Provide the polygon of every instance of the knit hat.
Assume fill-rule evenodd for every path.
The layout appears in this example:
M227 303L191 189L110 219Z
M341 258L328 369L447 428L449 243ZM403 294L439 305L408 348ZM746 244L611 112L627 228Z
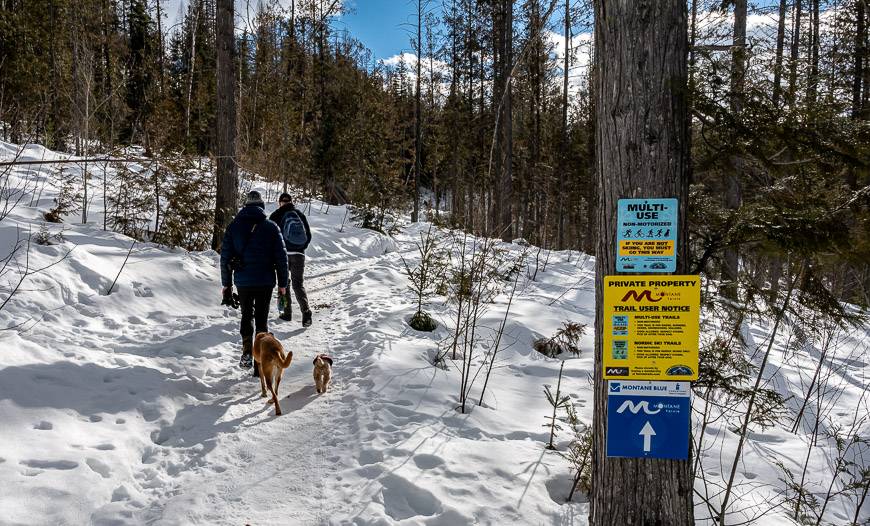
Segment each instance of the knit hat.
M257 205L264 206L264 203L262 199L261 194L257 191L250 191L246 197L245 205Z
M292 198L290 194L285 192L280 195L278 201L280 202L285 200L291 203L292 205Z

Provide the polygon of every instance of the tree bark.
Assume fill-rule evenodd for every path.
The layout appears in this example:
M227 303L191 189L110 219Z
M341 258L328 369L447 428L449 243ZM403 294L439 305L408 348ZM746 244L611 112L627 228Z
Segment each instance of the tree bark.
M788 99L789 106L793 109L795 102L797 78L797 70L799 54L800 38L800 30L802 10L802 0L795 0L794 8L792 37L790 53Z
M782 93L782 75L784 48L785 28L787 0L780 0L779 7L775 57L773 103L774 107L778 107Z
M595 4L595 52L596 60L595 93L597 177L600 189L598 212L598 251L596 261L596 329L595 394L593 428L592 496L590 510L590 526L636 526L659 525L678 526L694 524L691 461L607 458L605 449L607 398L606 382L602 379L603 277L615 273L616 254L615 223L618 198L677 197L680 203L677 272L686 272L688 267L686 212L690 164L690 139L687 114L688 48L687 6L685 0L658 0L652 3L621 0L601 0Z
M187 95L187 99L185 125L185 136L190 138L190 120L194 77L196 57L196 36L198 32L200 11L202 7L200 0L194 0L190 5L189 9L193 10L192 23L190 22L191 18L188 16L188 23L191 23L190 28L191 39Z
M867 51L865 47L866 35L866 0L855 0L856 10L856 31L854 49L854 69L852 87L852 99L851 118L858 119L862 113L862 84L864 77L864 61Z
M808 107L812 108L816 103L818 92L819 66L819 52L820 48L819 35L819 0L811 0L811 57L810 72L808 80L807 93L807 99Z
M164 59L165 53L164 36L162 26L162 19L161 0L155 0L157 17L158 40L159 52L159 73L160 81L159 92L162 96L165 83L165 70Z
M564 35L565 41L563 63L563 79L562 130L560 148L560 156L557 225L557 250L564 250L565 246L564 235L565 220L564 216L565 172L567 168L568 146L568 95L570 36L570 0L565 0L564 27Z
M512 229L513 220L512 211L514 207L512 161L513 145L512 122L512 80L511 73L513 61L513 0L503 0L504 30L502 41L504 54L501 64L503 68L502 77L506 85L501 107L502 118L500 118L502 147L500 165L501 182L496 183L501 185L499 208L502 214L499 223L502 241L510 241L514 233Z
M217 0L216 23L217 75L216 127L217 185L214 229L212 243L212 249L220 250L224 230L231 220L236 209L238 194L238 174L236 162L236 138L237 134L235 88L234 4L232 0Z
M417 0L417 32L416 51L417 55L416 68L415 91L415 154L413 202L413 209L411 217L411 222L417 222L419 217L420 196L419 198L420 174L422 167L422 133L421 120L422 116L421 99L421 79L422 47L422 14L423 4L422 0Z
M734 4L734 19L732 49L732 57L730 87L730 110L734 119L739 121L743 105L745 81L746 57L747 0L736 0ZM738 295L739 257L738 249L732 245L724 250L724 276L726 283L722 288L723 295L735 301ZM742 191L740 179L740 163L732 154L731 164L726 183L725 207L732 213L740 208L742 200Z

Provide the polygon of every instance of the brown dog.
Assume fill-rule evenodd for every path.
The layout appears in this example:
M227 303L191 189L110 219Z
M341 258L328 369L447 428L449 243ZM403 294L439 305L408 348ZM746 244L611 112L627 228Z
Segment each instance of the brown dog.
M277 394L284 370L290 366L294 354L290 351L285 352L281 344L272 333L258 333L255 338L253 346L253 357L258 367L261 386L261 397L267 397L266 390L267 386L272 395L272 403L274 403L276 416L282 414Z
M313 375L316 387L318 393L325 393L331 380L331 370L333 361L327 354L318 354L313 361L314 365Z

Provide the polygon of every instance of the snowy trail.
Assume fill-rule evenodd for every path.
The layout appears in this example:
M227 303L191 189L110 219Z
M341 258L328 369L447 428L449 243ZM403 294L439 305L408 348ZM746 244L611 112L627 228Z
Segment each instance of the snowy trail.
M371 355L346 343L357 339L351 334L368 326L364 321L354 323L350 320L369 309L357 303L355 315L344 308L350 283L374 263L367 259L350 264L310 265L306 288L318 304L331 306L315 312L316 323L309 329L300 329L297 322L270 321L270 328L287 348L294 351L294 362L285 374L279 394L284 415L275 418L273 408L259 397L259 383L234 367L238 352L237 336L215 347L210 359L220 366L211 374L235 380L226 391L226 381L216 383L203 401L189 407L191 413L189 426L180 415L174 424L160 431L157 449L162 460L152 476L163 480L172 479L175 466L195 463L197 469L182 471L142 513L141 519L159 524L319 524L335 515L336 502L324 498L325 487L342 466L340 448L358 427L356 420L357 405L368 398L365 392L373 383L365 378L366 360ZM313 355L328 351L335 359L337 367L331 390L324 395L316 394L311 376ZM209 447L209 441L213 442L212 451L190 450L184 444L202 443ZM211 328L225 332L234 332L235 324L229 329L219 322ZM214 413L218 418L201 418L202 413Z

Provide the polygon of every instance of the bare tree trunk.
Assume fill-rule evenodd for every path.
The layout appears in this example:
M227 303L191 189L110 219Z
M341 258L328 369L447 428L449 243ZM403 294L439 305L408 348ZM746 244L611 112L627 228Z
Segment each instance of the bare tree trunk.
M504 57L501 62L503 68L502 75L503 80L506 84L501 107L501 137L502 147L500 163L502 167L500 171L501 180L495 183L501 186L499 209L502 215L497 223L501 232L501 238L505 241L511 241L513 234L512 226L513 192L512 153L513 140L512 127L512 78L511 74L513 58L513 0L503 0L503 9L504 23L502 40Z
M743 105L746 63L747 0L736 0L734 4L734 17L730 90L730 109L734 119L739 120ZM722 292L725 297L736 300L738 296L739 256L737 247L733 246L725 248L724 258L725 262L724 275L727 284L722 287ZM731 162L731 168L728 173L725 200L725 207L732 212L740 208L742 201L742 189L739 175L741 163L732 155Z
M658 525L681 526L694 524L691 464L689 460L607 458L605 448L607 413L607 387L602 377L603 277L614 273L616 260L614 219L619 198L675 197L680 201L677 273L684 273L688 270L687 215L690 151L687 86L688 24L687 6L685 0L659 0L652 2L601 0L595 3L595 91L597 180L600 187L598 213L598 248L596 262L595 396L593 426L592 494L590 512L590 526L635 526Z
M774 107L778 107L782 93L782 74L784 49L785 27L787 4L787 0L780 0L779 6L776 47L775 56L774 79L773 103Z
M158 35L159 55L159 74L160 82L159 91L161 95L164 89L165 79L165 72L164 59L165 51L164 36L162 28L162 21L161 0L155 0L156 7Z
M856 31L854 49L854 69L852 87L852 102L851 115L853 119L858 119L862 113L862 82L864 78L864 61L867 51L865 46L866 38L866 0L855 0L856 14Z
M794 8L792 37L790 53L788 98L789 106L793 109L795 103L797 78L797 71L799 55L800 39L800 30L802 10L802 0L795 0Z
M422 28L422 18L423 0L417 0L417 32L416 51L417 55L415 87L415 155L414 178L414 189L413 193L414 197L413 209L411 217L411 222L417 222L419 218L420 184L420 173L422 169L422 133L421 120L422 116L421 99Z
M198 22L202 5L200 0L194 0L190 8L194 10L192 21L191 34L190 59L190 69L188 77L186 113L185 136L190 138L190 121L192 98L194 71L195 73L196 51L196 37L198 30Z
M811 0L811 62L807 90L807 102L809 107L813 107L816 103L818 91L819 67L819 50L820 46L819 39L819 0Z
M217 186L214 229L212 243L212 249L220 250L223 233L233 216L237 204L238 190L238 175L236 161L236 138L237 134L235 88L234 5L232 0L217 0L216 25L217 71L217 117L216 122Z
M697 22L698 0L691 0L691 7L690 35L689 40L689 88L694 91L695 81L696 52L695 48L697 39Z
M565 188L565 172L567 168L568 146L568 86L570 61L569 57L571 36L570 15L570 0L565 0L564 27L564 35L565 41L563 63L563 80L562 131L560 147L560 157L558 203L557 249L562 251L565 247L565 238L564 234L565 222L564 200Z
M492 4L492 43L493 67L492 109L495 120L494 145L495 170L491 172L487 182L489 186L489 196L492 204L487 213L488 228L485 228L487 235L500 235L498 227L501 215L500 206L502 201L500 193L501 187L503 150L502 117L503 119L502 107L504 100L503 95L505 88L504 68L503 64L504 58L504 14L503 10L504 0L494 0ZM481 87L483 90L483 79L481 79Z

